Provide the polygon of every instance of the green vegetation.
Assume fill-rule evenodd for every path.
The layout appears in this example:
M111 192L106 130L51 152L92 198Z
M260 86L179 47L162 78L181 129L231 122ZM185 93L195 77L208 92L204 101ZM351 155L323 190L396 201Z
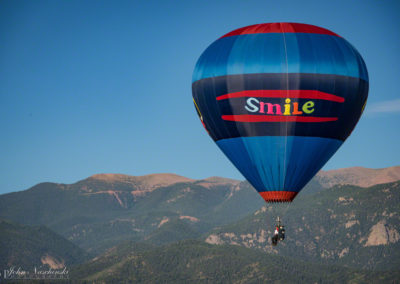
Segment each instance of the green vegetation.
M169 245L144 250L137 244L122 244L123 249L118 247L97 259L79 267L73 270L72 279L84 279L89 283L94 280L109 283L131 282L138 283L186 283L190 282L201 283L263 283L267 282L284 283L341 283L390 282L399 279L400 272L371 272L355 270L341 267L320 265L263 253L237 246L225 245L221 246L209 245L203 242L187 240Z
M146 239L153 240L158 244L165 243L183 239L178 232L175 239L167 237L164 242L162 238L153 238L158 234L165 234L166 230L158 224L165 218L188 231L192 231L188 236L185 232L184 237L194 237L193 231L199 236L216 226L223 225L240 220L255 209L263 205L263 201L248 183L241 183L235 191L236 181L224 184L208 182L205 186L203 181L191 182L183 182L163 187L158 187L144 195L134 196L131 192L135 190L141 190L140 186L130 183L102 181L90 178L71 185L48 183L39 184L25 191L0 195L0 218L4 218L18 223L30 225L45 225L94 255L99 253L123 240L131 239L142 241ZM181 216L193 217L199 220L188 225L178 221Z
M337 186L320 192L311 196L299 196L285 213L270 206L265 211L250 215L238 222L222 227L204 235L204 239L211 235L217 236L221 242L229 244L233 243L300 259L306 259L320 263L342 265L356 268L385 270L398 269L400 265L400 182L378 185L368 188L361 188L353 186ZM273 226L273 221L277 215L283 216L287 236L286 240L273 249L268 245L269 239L263 239L271 237Z
M56 262L65 264L68 267L84 261L88 259L85 251L62 237L43 226L37 226L33 227L16 224L5 220L0 220L0 270L11 268L11 266L21 267L24 269L30 269L43 266L42 260L47 258Z

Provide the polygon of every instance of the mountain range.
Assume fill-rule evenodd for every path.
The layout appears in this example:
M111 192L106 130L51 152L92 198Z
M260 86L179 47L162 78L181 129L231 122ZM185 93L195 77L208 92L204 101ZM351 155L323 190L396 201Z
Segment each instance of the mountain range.
M290 206L284 204L266 205L256 192L247 182L217 177L195 180L172 174L156 174L138 177L116 174L97 174L73 184L41 183L27 190L0 195L0 212L1 224L0 250L3 261L0 265L53 265L62 264L74 267L76 277L92 279L108 279L98 264L106 262L113 249L120 252L119 246L131 242L127 253L149 263L148 256L162 251L171 256L171 250L176 252L180 246L197 251L200 256L203 250L231 258L229 251L240 246L244 254L264 255L267 263L269 258L293 259L292 268L297 269L298 260L305 260L314 263L322 263L321 275L313 271L306 279L313 281L322 275L328 276L333 265L346 267L343 273L360 271L361 275L391 279L400 266L400 184L400 167L380 169L357 168L352 168L320 172L306 187ZM269 243L275 218L279 215L283 218L287 232L287 239L276 247L271 247ZM32 258L25 257L27 235L37 236L39 249L31 249ZM39 236L42 230L49 230L52 241ZM157 282L158 277L175 277L179 274L159 276L153 273L154 278L145 279ZM58 250L45 249L47 243L57 244ZM261 278L270 270L257 270ZM368 274L370 270L377 271L375 276ZM212 272L207 264L204 271ZM128 262L121 254L120 261ZM240 277L236 276L231 280L240 281ZM15 244L23 244L19 250ZM350 276L341 280L350 281ZM185 241L189 239L198 240L194 242ZM76 253L65 254L68 250ZM21 264L21 258L27 261ZM93 259L83 264L89 258Z

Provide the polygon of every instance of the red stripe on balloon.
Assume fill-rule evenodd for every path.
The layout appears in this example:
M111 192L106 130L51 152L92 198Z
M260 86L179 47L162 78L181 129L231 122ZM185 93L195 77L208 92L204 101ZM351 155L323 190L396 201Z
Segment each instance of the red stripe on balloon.
M271 33L302 33L323 34L330 35L340 37L340 36L326 29L317 26L305 24L295 23L267 23L265 24L258 24L245 27L237 29L228 33L221 37L222 38L232 36L248 34Z
M273 115L249 115L222 115L222 119L227 121L246 122L327 122L336 121L339 119L336 117L318 117L296 116Z
M326 93L315 90L247 90L223 95L217 97L216 100L222 100L231 98L248 97L255 97L278 98L290 98L311 99L316 99L325 100L342 103L346 100L342 97Z

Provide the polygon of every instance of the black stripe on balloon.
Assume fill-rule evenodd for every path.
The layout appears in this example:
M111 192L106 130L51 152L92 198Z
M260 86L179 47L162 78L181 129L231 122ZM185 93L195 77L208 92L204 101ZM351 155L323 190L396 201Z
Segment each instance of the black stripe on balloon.
M216 141L222 139L238 137L265 136L306 136L332 138L344 141L350 135L361 115L363 106L367 98L368 90L368 82L359 78L327 74L270 73L266 74L247 74L222 76L198 80L192 84L193 96L203 117L204 124L212 138ZM247 113L244 108L246 101L245 97L223 100L217 100L218 96L249 90L314 90L344 98L344 103L313 99L315 106L313 116L320 117L338 117L336 121L320 122L245 122L225 120L221 117L230 118L234 115L253 115L253 113ZM283 107L285 98L273 98L267 99L259 98L260 100L279 104ZM296 99L300 106L308 99Z

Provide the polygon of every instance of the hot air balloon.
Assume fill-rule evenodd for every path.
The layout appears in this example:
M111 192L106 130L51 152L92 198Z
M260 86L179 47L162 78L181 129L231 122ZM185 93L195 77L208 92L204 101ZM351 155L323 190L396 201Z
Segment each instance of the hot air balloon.
M353 46L342 37L326 29L312 25L296 23L267 23L244 27L225 34L210 45L203 53L198 60L193 74L192 91L195 107L204 127L220 149L258 192L266 202L291 202L301 190L339 148L351 133L358 121L366 104L368 93L368 75L366 66L361 56Z

